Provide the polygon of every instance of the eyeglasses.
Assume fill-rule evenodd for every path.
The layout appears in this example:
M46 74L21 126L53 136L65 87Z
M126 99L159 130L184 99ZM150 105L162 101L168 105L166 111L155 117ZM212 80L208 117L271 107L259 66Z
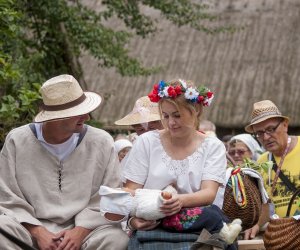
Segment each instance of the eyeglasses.
M230 156L235 156L233 155L238 154L240 156L244 155L245 153L249 151L250 150L246 150L238 149L236 150L229 150L228 153Z
M263 137L265 133L269 135L273 134L277 129L282 122L282 119L276 126L270 127L264 130L255 132L252 134L257 138L263 138Z

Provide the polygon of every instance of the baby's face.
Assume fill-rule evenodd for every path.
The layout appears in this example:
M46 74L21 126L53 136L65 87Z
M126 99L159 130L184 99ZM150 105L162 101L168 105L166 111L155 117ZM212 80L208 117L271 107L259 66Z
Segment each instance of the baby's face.
M120 151L119 151L118 155L120 163L129 151L130 151L131 147L126 147L124 148Z

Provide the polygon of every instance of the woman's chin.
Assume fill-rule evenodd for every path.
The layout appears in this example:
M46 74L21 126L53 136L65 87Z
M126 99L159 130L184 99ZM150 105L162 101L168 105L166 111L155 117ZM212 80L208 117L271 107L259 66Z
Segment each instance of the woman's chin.
M243 160L236 160L235 163L240 166L243 164Z
M173 136L178 136L182 133L180 133L180 129L178 128L174 128L176 129L169 129L170 134Z

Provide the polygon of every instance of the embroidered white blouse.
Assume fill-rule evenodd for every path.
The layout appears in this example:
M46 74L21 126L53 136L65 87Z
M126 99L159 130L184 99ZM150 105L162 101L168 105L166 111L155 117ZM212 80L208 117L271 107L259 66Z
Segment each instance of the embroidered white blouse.
M165 151L161 142L159 131L156 130L145 133L143 135L139 136L132 149L125 164L122 169L122 176L123 182L129 180L142 185L146 188L151 189L162 189L172 183L176 183L178 194L191 193L199 191L201 182L203 180L213 180L217 182L221 185L225 185L226 166L226 151L222 142L218 139L214 137L206 137L204 141L198 147L195 152L183 160L173 160ZM222 207L223 202L217 199L214 202L217 206Z

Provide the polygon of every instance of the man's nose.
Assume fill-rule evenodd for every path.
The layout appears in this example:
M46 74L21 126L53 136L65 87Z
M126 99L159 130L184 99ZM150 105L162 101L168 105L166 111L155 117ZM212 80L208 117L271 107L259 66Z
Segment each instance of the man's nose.
M265 140L269 139L271 137L268 133L264 132L263 133L262 139Z

